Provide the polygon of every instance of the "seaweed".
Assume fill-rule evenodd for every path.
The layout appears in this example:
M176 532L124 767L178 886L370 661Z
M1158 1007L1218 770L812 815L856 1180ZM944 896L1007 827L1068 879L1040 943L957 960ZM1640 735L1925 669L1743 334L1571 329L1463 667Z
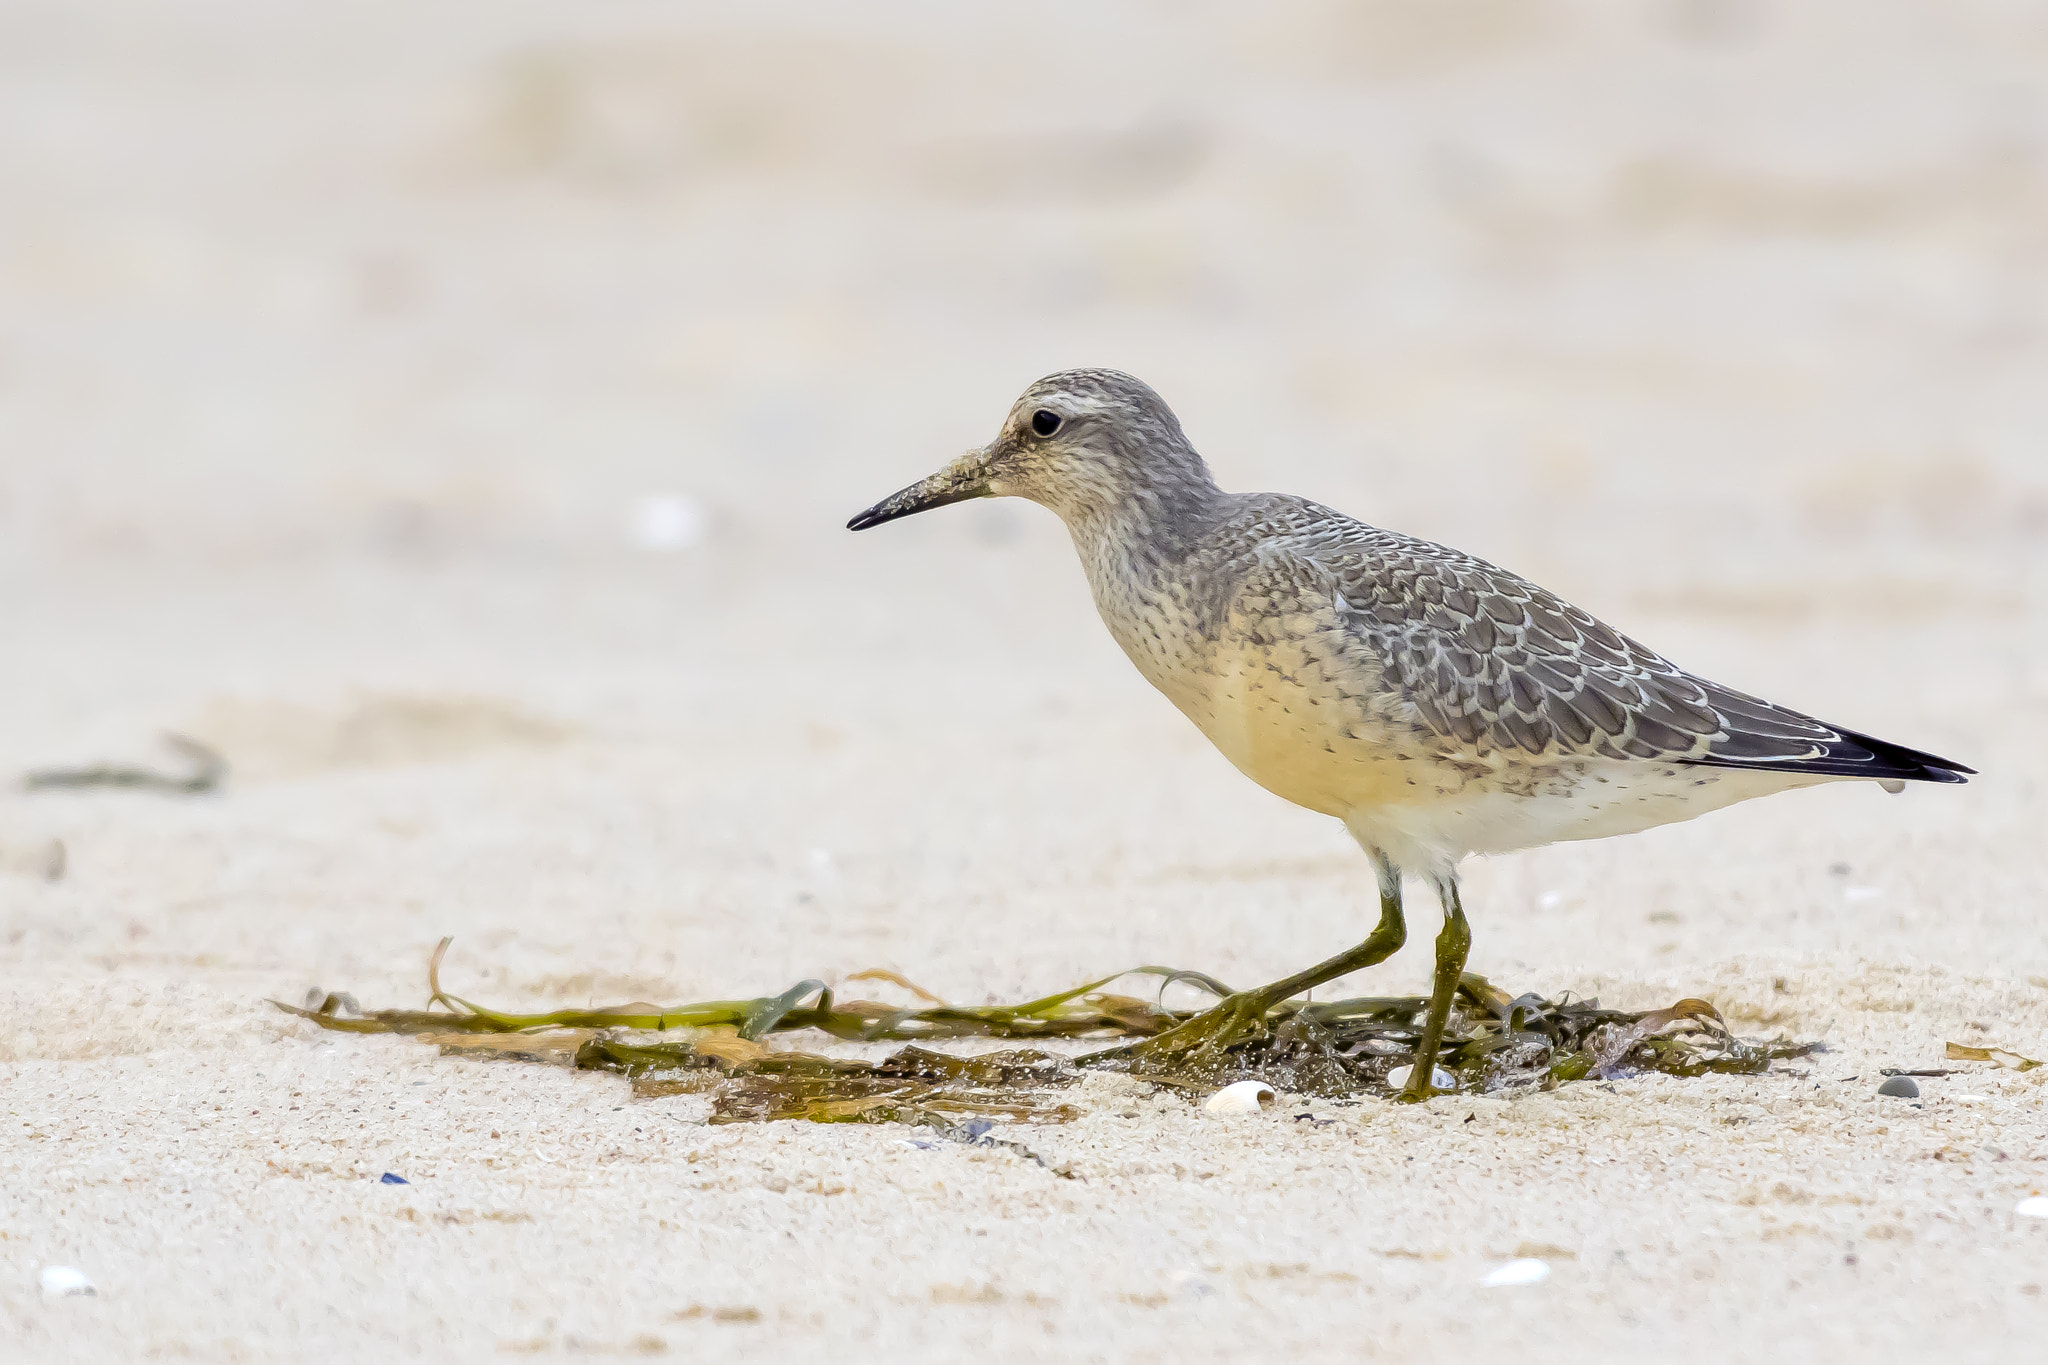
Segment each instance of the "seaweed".
M1221 998L1228 988L1199 972L1145 965L1016 1005L958 1006L894 973L871 969L846 980L885 979L928 1002L914 1008L838 998L821 980L805 980L776 995L664 1007L645 1002L523 1015L491 1009L444 991L439 972L452 939L442 939L428 963L428 1008L366 1011L348 994L310 992L305 1006L273 1005L332 1031L410 1034L450 1055L611 1071L628 1080L637 1099L698 1093L712 1100L711 1123L781 1120L920 1124L948 1131L977 1121L1062 1122L1081 1112L1058 1093L1092 1071L1126 1071L1165 1088L1202 1093L1230 1080L1256 1078L1283 1090L1337 1100L1388 1095L1387 1073L1411 1060L1428 1002L1423 996L1364 997L1328 1002L1289 1001L1269 1012L1263 1029L1194 1071L1139 1070L1118 1047L1076 1055L1025 1048L960 1056L919 1045L941 1039L1065 1040L1149 1037L1197 1013L1102 989L1128 976L1193 985ZM1683 1077L1762 1073L1776 1060L1808 1055L1818 1044L1738 1039L1708 1001L1690 998L1648 1013L1604 1008L1596 1001L1509 994L1469 971L1461 978L1438 1064L1454 1076L1459 1093L1504 1093L1651 1072ZM807 1028L847 1042L908 1044L878 1062L770 1047L763 1037Z
M1963 1045L1951 1041L1946 1044L1945 1055L1947 1060L1984 1061L1994 1062L2002 1067L2024 1071L2041 1066L2042 1062L2002 1048Z
M75 768L44 769L29 772L22 781L26 790L105 788L139 789L179 795L192 795L212 792L220 786L229 771L225 760L211 748L182 734L165 733L161 741L186 764L186 772L165 772L139 766L104 764Z

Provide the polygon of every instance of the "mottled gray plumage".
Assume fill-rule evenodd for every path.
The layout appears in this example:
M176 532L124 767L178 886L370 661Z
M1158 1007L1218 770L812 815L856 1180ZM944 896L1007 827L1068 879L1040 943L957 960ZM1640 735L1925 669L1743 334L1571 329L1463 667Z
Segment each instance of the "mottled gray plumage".
M1257 537L1261 547L1242 583L1277 582L1302 599L1328 589L1345 633L1367 646L1387 681L1430 733L1481 758L1494 751L1529 757L1569 753L1617 759L1659 760L1837 776L1954 780L1954 768L1942 760L1855 734L1688 673L1639 643L1530 581L1460 551L1368 526L1312 502L1278 495L1243 495L1224 526L1225 536Z
M1135 665L1246 774L1292 802L1338 817L1379 864L1397 928L1399 868L1429 876L1455 911L1455 865L1466 855L1631 832L1789 788L1842 779L1961 782L1969 768L1844 729L1697 677L1528 580L1456 550L1369 526L1314 502L1275 493L1223 493L1160 396L1128 374L1078 369L1042 378L1019 399L995 440L853 519L855 530L967 497L1020 495L1056 511L1071 532L1102 619Z

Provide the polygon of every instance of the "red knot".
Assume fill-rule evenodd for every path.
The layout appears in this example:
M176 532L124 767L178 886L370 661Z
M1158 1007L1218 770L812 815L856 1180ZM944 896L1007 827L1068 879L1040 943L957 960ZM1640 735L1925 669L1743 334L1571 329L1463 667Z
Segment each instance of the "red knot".
M1404 871L1431 881L1444 909L1431 1002L1403 1098L1429 1095L1438 1043L1471 941L1456 877L1464 857L1640 831L1780 791L1834 781L1872 780L1897 793L1907 781L1961 783L1972 768L1831 724L1693 675L1536 584L1465 553L1365 524L1298 496L1222 492L1165 402L1143 382L1117 371L1082 369L1046 376L1023 393L994 440L853 518L854 531L965 499L1017 495L1050 508L1070 529L1103 622L1137 668L1245 775L1289 801L1341 820L1378 869L1382 918L1363 944L1307 970L1246 993L1132 1049L1141 1059L1184 1059L1257 1030L1272 1005L1392 955L1406 939L1400 898Z

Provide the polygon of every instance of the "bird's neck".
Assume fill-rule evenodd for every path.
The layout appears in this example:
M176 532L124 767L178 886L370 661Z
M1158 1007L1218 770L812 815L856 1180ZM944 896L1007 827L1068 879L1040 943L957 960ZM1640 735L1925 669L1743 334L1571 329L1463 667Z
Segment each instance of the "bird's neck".
M1159 594L1167 591L1191 553L1216 520L1226 496L1207 478L1119 490L1118 496L1056 508L1069 531L1086 572L1098 608L1115 632L1120 622L1149 615Z
M1199 699L1185 692L1191 661L1202 653L1201 628L1191 591L1189 569L1203 558L1202 546L1219 519L1226 496L1211 483L1202 488L1183 488L1173 495L1128 497L1072 515L1063 515L1083 565L1097 611L1111 635L1143 676L1185 711Z
M1207 528L1224 494L1206 477L1199 482L1181 481L1155 486L1137 486L1118 490L1117 496L1086 500L1055 509L1061 516L1083 558L1092 567L1124 562L1132 568L1178 561L1196 536Z

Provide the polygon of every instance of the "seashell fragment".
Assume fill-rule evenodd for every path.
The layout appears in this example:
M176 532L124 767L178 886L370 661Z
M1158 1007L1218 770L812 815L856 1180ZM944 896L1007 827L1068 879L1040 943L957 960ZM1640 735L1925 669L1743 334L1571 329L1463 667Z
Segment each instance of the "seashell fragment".
M1273 1088L1258 1080L1244 1080L1223 1087L1208 1098L1203 1107L1206 1112L1219 1114L1255 1113L1270 1106L1277 1100Z
M2019 1202L2015 1208L2015 1213L2021 1216L2037 1218L2048 1218L2048 1196L2035 1195Z
M1538 1283L1548 1278L1551 1269L1545 1261L1533 1258L1518 1258L1506 1262L1487 1273L1480 1281L1480 1286L1488 1288L1521 1286Z
M43 1268L40 1274L40 1286L43 1296L47 1299L75 1296L96 1296L97 1291L89 1279L82 1271L66 1266L50 1265Z
M1440 1067L1433 1067L1432 1072L1432 1088L1437 1091L1449 1091L1455 1089L1456 1079L1452 1074ZM1412 1064L1395 1067L1388 1074L1386 1082L1390 1089L1399 1090L1405 1087L1412 1072Z

